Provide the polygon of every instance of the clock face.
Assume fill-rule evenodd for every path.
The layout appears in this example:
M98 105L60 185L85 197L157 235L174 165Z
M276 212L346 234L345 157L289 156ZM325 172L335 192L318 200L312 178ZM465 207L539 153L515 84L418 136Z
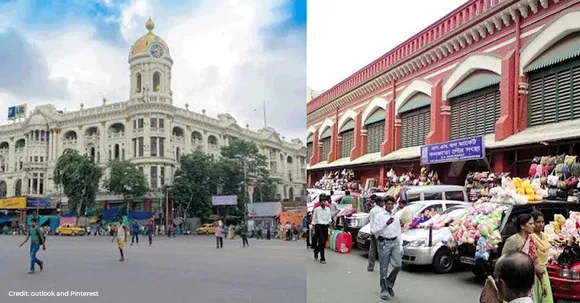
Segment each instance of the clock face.
M160 58L162 57L164 52L162 47L161 46L156 44L156 45L151 46L150 50L150 54L154 57L156 58Z

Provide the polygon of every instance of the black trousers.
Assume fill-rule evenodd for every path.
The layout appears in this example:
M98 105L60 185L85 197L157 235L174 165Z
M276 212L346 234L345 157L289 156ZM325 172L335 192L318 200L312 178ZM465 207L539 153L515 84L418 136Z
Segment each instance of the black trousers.
M311 243L309 242L311 242L310 235L311 237L310 233L310 229L311 228L307 227L306 232L306 244L307 248L309 247Z
M318 224L316 226L315 224L316 241L316 245L314 251L315 259L320 253L320 261L325 261L325 248L326 242L328 238L328 231L329 225Z
M132 234L132 239L131 243L132 245L135 241L136 240L137 245L139 241L138 232L136 232Z
M223 237L216 237L216 248L223 248Z
M249 246L249 241L248 243L247 235L243 234L241 236L243 242L243 246Z

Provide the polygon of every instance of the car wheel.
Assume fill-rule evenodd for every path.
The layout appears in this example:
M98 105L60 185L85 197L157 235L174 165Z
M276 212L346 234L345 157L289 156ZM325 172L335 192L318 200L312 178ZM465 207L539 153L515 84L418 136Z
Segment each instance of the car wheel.
M453 268L454 264L454 261L452 252L447 249L443 248L438 250L434 257L433 262L434 271L439 274L442 274L450 272Z

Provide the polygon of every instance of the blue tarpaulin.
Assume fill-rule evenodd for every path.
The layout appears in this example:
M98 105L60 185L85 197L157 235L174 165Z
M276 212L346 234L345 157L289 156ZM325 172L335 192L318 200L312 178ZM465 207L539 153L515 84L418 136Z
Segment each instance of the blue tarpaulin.
M124 217L127 213L120 213L121 209L107 209L104 211L103 220L106 221L112 222L117 221L119 216L123 215ZM129 211L128 217L131 219L134 218L138 220L146 220L156 215L152 212L141 212Z

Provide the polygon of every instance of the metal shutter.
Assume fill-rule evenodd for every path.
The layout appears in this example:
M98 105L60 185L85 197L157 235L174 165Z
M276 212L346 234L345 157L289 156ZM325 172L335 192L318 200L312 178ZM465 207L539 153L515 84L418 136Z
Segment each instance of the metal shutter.
M553 66L531 74L529 79L528 112L528 126L534 126L576 119L580 117L580 95L578 87L580 87L580 59L579 61Z
M322 152L321 161L327 161L327 157L330 152L331 142L331 138L329 137L321 140L322 146Z
M350 153L353 147L354 139L354 130L352 130L341 133L342 142L341 140L341 152L340 156L341 158L350 157Z
M313 143L311 142L308 143L307 144L307 160L308 162L311 157L312 157L313 153Z
M420 146L425 144L425 138L428 134L430 130L430 107L425 107L420 109L415 110L401 114L401 145L403 148L415 146Z
M451 140L469 137L494 133L495 129L495 124L500 116L500 93L498 84L463 96L455 98L451 100L451 125L450 134Z
M367 142L366 153L373 153L380 152L380 146L384 140L384 136L385 120L367 125Z

